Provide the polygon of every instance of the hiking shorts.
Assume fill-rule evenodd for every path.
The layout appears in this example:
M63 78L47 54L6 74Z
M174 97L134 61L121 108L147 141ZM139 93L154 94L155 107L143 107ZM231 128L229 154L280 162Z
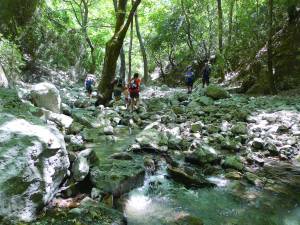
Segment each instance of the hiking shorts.
M139 97L139 92L131 92L130 94L130 98L133 99L138 99Z
M116 89L114 91L114 97L120 97L122 94L122 90Z
M194 80L191 78L187 78L186 81L186 85L189 86L193 86Z
M93 90L92 86L88 86L87 85L86 90L88 93L88 94L92 94Z

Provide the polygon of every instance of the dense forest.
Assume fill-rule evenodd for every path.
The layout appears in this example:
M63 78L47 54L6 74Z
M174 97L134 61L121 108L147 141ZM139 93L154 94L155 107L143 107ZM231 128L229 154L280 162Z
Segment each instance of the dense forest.
M300 179L300 0L61 0L0 0L0 198L0 224L69 225L127 224L180 225L190 224L221 225L300 225Z

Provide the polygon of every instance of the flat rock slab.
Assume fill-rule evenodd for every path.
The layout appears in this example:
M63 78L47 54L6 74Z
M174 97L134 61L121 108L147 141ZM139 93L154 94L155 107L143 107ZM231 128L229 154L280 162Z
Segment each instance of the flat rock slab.
M103 193L107 193L111 194L115 197L118 197L130 191L135 188L143 185L144 180L145 172L143 164L143 160L139 159L127 160L105 159L100 159L99 166L94 166L91 170L91 180L94 185L98 189Z

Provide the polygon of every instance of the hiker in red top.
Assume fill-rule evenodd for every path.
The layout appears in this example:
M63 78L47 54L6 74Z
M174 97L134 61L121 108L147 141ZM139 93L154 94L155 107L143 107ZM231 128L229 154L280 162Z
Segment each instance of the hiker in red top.
M130 87L128 88L130 95L130 99L131 99L129 108L131 112L135 109L137 109L139 105L139 98L140 88L141 80L139 78L139 74L137 73L135 73L133 78L130 81L128 86Z

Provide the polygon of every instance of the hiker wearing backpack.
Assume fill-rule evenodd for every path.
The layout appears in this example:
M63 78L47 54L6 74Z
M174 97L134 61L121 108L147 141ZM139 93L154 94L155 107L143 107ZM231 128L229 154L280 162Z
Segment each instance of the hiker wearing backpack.
M85 87L88 95L91 99L92 96L93 88L93 86L95 83L95 79L93 75L89 74L88 74L86 78L84 84L85 82Z
M203 72L202 78L203 88L205 87L205 83L208 87L209 86L211 69L211 66L209 62L210 61L206 62L204 67Z
M119 101L121 98L122 93L124 88L124 83L122 78L119 77L117 78L112 81L113 89L114 97L115 101Z
M187 88L188 90L188 94L190 94L192 92L194 80L194 73L192 69L192 66L189 66L187 69L185 76Z
M132 111L136 108L138 108L139 104L139 98L140 88L141 80L139 78L139 74L137 73L135 73L133 78L129 81L129 88L128 88L130 96L130 105L129 109Z

